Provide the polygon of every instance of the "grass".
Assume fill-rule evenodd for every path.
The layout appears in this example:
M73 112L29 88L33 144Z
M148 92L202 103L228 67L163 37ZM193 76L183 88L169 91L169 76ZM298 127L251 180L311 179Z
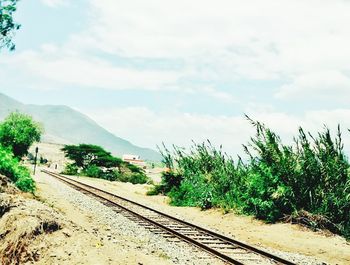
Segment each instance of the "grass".
M225 154L221 148L215 148L209 141L201 144L194 143L188 152L181 148L174 146L171 152L165 145L161 150L165 165L171 170L163 174L162 183L149 191L149 195L162 193L168 195L171 199L171 204L182 206L196 206L205 209L216 207L226 210L233 209L237 212L252 215L271 223L282 220L290 219L295 220L306 220L305 223L315 228L324 228L350 239L350 167L349 162L343 151L342 135L339 126L336 135L332 136L329 129L325 128L316 135L311 135L300 128L293 145L285 145L279 136L264 125L247 117L249 121L256 129L256 134L247 145L242 146L248 157L244 162L239 156L237 161Z

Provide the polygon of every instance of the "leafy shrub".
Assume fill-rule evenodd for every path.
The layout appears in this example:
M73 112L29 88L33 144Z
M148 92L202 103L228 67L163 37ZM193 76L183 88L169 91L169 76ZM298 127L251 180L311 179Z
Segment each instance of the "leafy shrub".
M117 176L116 180L117 180L121 182L129 182L133 184L143 184L147 183L149 179L148 178L145 174L139 173L118 173Z
M67 165L64 174L73 175L78 175L81 171L80 175L85 175L89 177L100 178L113 181L129 182L135 184L143 184L148 182L149 180L145 173L145 171L141 168L123 161L120 158L112 156L111 153L99 146L87 144L81 144L79 145L67 145L62 149L65 153L65 156L73 161L73 163Z
M127 168L128 169L133 173L144 173L144 170L142 168L135 165L133 164L127 163L125 164Z
M161 183L153 186L147 193L147 195L156 195L161 194L165 195L173 189L178 189L183 179L183 176L173 171L165 171L163 172L162 173L162 179Z
M132 173L129 179L129 183L130 182L133 184L143 184L147 183L148 179L148 178L145 174L141 173Z
M60 173L67 175L78 175L79 171L79 169L75 164L71 164L70 163L66 164L64 171Z
M69 175L85 175L89 177L106 179L107 180L114 181L129 182L135 184L142 184L146 183L150 180L146 175L144 170L141 168L123 161L120 158L112 156L110 152L108 152L101 147L96 145L84 144L78 145L67 145L62 149L65 153L65 156L73 161L73 163L67 165L63 173Z
M171 151L164 146L160 151L164 160L164 164L171 170L162 174L162 182L149 191L149 196L161 193L168 195L171 199L171 204L182 206L197 206L203 209L214 207L219 207L253 215L268 222L275 222L283 219L287 216L302 216L313 219L305 223L312 223L314 227L323 227L327 224L327 228L350 239L350 164L343 151L343 145L339 126L337 135L333 138L327 127L315 136L305 133L301 127L293 145L284 145L279 136L264 125L247 117L250 122L256 127L257 133L244 148L249 158L245 163L239 158L237 163L220 149L213 147L210 142L199 144L194 143L187 154L184 149L176 147Z
M8 149L6 149L0 145L0 174L2 174L8 177L14 182L17 187L23 191L28 192L34 192L35 188L35 183L33 179L31 177L28 169L20 165L18 161Z
M5 147L10 149L13 153L15 157L20 158L27 154L29 148L34 142L39 141L43 130L40 124L34 121L31 116L17 112L12 112L0 125L0 144Z
M100 168L95 165L91 165L85 169L82 173L83 174L89 177L98 178L100 178L103 172Z
M15 183L16 186L21 190L27 192L34 192L36 187L35 184L34 180L28 175L22 175L22 177L18 178L18 179Z
M120 174L118 171L111 169L107 170L106 170L102 172L101 171L100 178L111 181L117 181Z

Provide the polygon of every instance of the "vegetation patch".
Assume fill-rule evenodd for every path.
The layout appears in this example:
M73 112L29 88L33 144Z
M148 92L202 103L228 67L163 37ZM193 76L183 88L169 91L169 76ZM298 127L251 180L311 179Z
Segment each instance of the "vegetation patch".
M247 117L257 131L256 136L252 137L248 145L243 146L248 158L243 161L240 157L235 161L224 153L221 148L214 148L209 141L201 144L194 144L188 154L184 149L174 146L172 152L164 146L161 150L165 165L169 168L169 172L163 173L161 184L153 188L148 194L157 194L162 193L170 196L172 205L191 206L197 206L206 209L213 207L217 207L255 216L268 222L274 222L286 219L292 220L316 228L327 228L350 239L350 164L343 151L343 144L339 127L336 137L332 137L328 127L316 135L306 134L301 127L293 145L283 145L280 137L263 124L254 121Z
M16 159L10 150L4 148L0 144L0 174L4 175L11 179L20 190L27 192L34 192L35 188L35 183L30 174L29 170L25 167L20 164L17 158Z
M112 156L112 154L99 146L86 144L81 144L79 145L66 145L62 150L65 152L65 156L73 161L73 163L67 164L65 170L61 173L69 175L81 175L96 178L100 178L113 181L129 182L135 184L146 184L149 180L142 168L136 166L126 162L117 157Z
M39 142L43 130L40 124L34 121L31 116L17 112L12 112L0 125L0 142L2 146L9 149L13 153L16 158L21 159L25 155L27 155L29 147L35 142Z
M28 153L28 149L35 141L39 141L42 131L42 129L39 124L32 120L30 116L16 112L12 112L0 125L0 174L4 175L11 179L20 190L27 192L34 192L35 188L35 183L30 174L29 170L23 166L20 165L21 158Z

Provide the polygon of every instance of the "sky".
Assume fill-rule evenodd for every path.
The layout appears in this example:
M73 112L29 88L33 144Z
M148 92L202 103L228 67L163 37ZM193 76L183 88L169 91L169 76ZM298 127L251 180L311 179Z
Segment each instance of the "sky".
M192 140L199 142L209 138L215 145L223 145L227 153L234 154L242 152L242 145L254 134L254 130L244 117L244 113L265 123L282 136L286 142L290 142L301 126L312 132L322 130L325 124L335 132L338 122L343 126L345 140L350 143L350 133L345 129L350 128L350 0L248 0L244 1L232 0L179 0L173 1L165 0L21 0L15 18L22 26L15 36L16 52L0 51L0 91L24 103L68 105L82 112L113 133L143 147L155 148L162 142L188 147Z

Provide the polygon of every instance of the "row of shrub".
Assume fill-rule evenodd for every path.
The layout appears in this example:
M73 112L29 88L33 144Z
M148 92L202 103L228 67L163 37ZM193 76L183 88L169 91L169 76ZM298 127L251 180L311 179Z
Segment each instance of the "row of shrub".
M162 193L170 196L172 205L185 206L198 206L204 209L217 207L255 216L268 222L274 222L285 219L292 220L301 220L305 223L315 228L326 228L350 239L350 164L344 153L340 127L337 134L333 139L328 127L316 135L306 134L301 127L293 145L284 145L279 136L264 125L248 118L257 130L256 136L251 138L249 144L243 146L248 158L243 161L239 156L236 162L224 153L221 148L215 148L209 142L201 144L194 144L189 152L175 146L171 152L164 145L161 151L165 163L170 171L163 173L161 184L149 191L149 195Z
M111 181L129 182L135 184L144 184L150 181L143 169L132 164L122 161L120 158L112 156L110 152L108 152L99 146L86 144L82 144L78 145L67 145L62 149L65 153L65 156L74 162L67 164L65 170L61 173L69 175L78 175L105 179Z

